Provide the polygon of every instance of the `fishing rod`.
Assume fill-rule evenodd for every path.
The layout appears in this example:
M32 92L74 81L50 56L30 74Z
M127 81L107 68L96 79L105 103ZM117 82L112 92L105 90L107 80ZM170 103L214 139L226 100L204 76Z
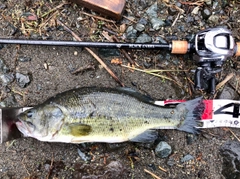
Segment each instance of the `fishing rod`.
M193 53L193 59L198 67L195 71L195 88L198 90L207 90L214 94L215 90L216 81L215 74L222 70L222 66L224 62L229 57L236 56L240 56L240 42L235 43L232 35L231 31L225 28L219 27L217 28L211 28L203 30L197 33L193 41L181 40L183 41L174 40L169 43L159 44L161 43L124 43L102 42L93 42L71 41L61 41L39 40L32 40L10 39L6 39L0 38L0 44L9 44L32 45L61 46L89 47L97 48L101 48L136 49L141 49L164 50L171 51L172 54L180 54Z

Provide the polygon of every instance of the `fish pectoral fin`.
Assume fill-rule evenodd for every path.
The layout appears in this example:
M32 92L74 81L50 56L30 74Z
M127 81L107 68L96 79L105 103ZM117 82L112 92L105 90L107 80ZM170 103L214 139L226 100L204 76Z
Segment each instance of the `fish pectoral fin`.
M73 139L72 138L71 143L75 143L77 144L89 142L91 141L77 139Z
M72 124L69 126L71 135L74 136L84 136L88 135L91 131L92 129L90 125L75 123L73 124Z
M135 142L149 143L153 142L157 139L158 135L158 132L155 130L147 130L142 133L131 139L130 140L130 141Z

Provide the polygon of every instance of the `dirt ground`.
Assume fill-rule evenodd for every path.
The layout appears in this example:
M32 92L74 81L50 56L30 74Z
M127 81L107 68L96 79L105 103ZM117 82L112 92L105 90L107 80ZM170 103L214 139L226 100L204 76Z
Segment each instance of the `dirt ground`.
M196 178L207 179L222 179L222 158L219 152L220 146L228 140L235 140L230 132L221 128L204 130L199 136L190 136L186 133L174 130L159 130L159 140L165 140L173 149L172 155L164 159L157 157L154 152L157 143L150 145L126 142L121 144L101 144L97 143L83 144L70 144L41 142L31 138L23 138L5 143L0 146L0 178L8 179L29 178L82 178L87 179L116 178L149 179L154 178L143 170L147 169L162 179L191 179ZM66 47L18 45L6 45L0 52L0 59L4 60L12 73L18 72L30 76L31 83L24 88L19 87L16 80L6 86L1 85L1 101L5 101L8 106L32 106L43 102L50 97L61 92L78 87L93 86L116 87L120 86L98 62L84 49L73 47ZM141 2L145 2L145 9L152 5L154 1L139 1L131 0L127 1L126 11L124 15L131 14L134 20L130 21L125 18L113 24L104 20L99 20L95 17L91 17L80 12L93 13L88 10L72 4L65 5L57 9L52 9L63 3L62 1L30 0L19 1L15 0L0 0L0 38L17 38L26 39L30 38L60 40L73 40L73 36L56 24L56 19L60 19L63 23L67 25L85 41L108 41L102 36L103 26L116 33L123 42L123 33L118 31L122 27L132 25L142 17L136 11L136 7ZM177 83L137 71L133 71L110 62L114 58L120 59L124 65L128 65L128 61L121 52L120 57L103 57L97 49L93 49L121 80L124 85L151 96L155 99L191 99L201 95L209 97L206 93L192 91L189 79L193 79L193 74L188 70L195 69L194 63L187 56L179 55L171 55L169 60L166 60L169 54L167 52L144 50L127 50L128 54L143 68L150 64L150 69L172 69L187 70L187 72L173 72L161 73L180 83ZM207 23L201 27L195 24L191 26L185 21L187 10L173 27L162 28L157 31L149 31L149 34L155 37L159 35L166 36L172 33L182 39L189 33L195 33L202 29L216 25ZM239 22L234 21L238 19L240 4L236 3L233 7L228 7L229 12L232 16L233 21L228 21L217 24L230 27L234 36L239 38ZM70 73L74 70L93 63L96 68L75 74ZM222 80L233 68L233 63L229 60L224 67L225 71L222 75ZM192 155L194 159L187 162L181 163L181 158L188 154ZM17 59L24 56L32 59L23 63ZM36 14L38 19L30 21L27 13L32 15ZM79 154L79 148L87 157L86 162ZM231 130L239 137L240 132L237 128ZM166 164L171 158L174 162L173 167ZM11 96L17 101L8 103ZM178 26L183 26L185 30L179 31ZM156 59L161 53L164 59ZM167 18L162 13L160 18ZM196 6L190 6L190 11ZM169 2L174 5L174 0ZM159 166L166 170L160 170ZM44 12L49 14L43 16ZM172 17L177 18L177 14Z

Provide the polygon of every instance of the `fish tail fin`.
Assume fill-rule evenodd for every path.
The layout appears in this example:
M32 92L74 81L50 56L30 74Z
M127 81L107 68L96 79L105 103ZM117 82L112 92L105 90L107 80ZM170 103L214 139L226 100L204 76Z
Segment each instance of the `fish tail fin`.
M178 130L184 131L190 133L197 134L199 133L199 129L197 127L199 124L203 113L205 109L205 105L202 99L202 97L201 97L191 100L190 100L180 104L176 107L178 112L185 113L185 117L184 119L179 125L177 129Z

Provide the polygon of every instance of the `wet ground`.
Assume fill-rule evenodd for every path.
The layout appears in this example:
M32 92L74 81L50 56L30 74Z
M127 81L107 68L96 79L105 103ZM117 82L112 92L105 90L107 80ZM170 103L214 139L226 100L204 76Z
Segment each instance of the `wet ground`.
M225 178L222 174L223 159L219 151L221 145L230 140L236 140L229 130L222 128L204 130L200 135L194 136L175 130L159 130L159 140L152 144L138 144L129 142L121 144L70 144L41 142L30 138L23 138L5 143L0 146L0 178L82 178L86 179L105 178L154 178L144 170L150 171L160 178L169 179L185 178L220 179ZM65 40L73 40L72 35L65 31L62 26L57 24L57 19L64 23L85 41L108 41L106 37L116 35L120 41L127 42L134 41L144 32L155 40L160 36L164 38L175 35L180 39L184 39L186 35L197 32L202 29L219 25L227 27L233 32L233 36L239 41L239 24L240 6L239 1L198 1L199 5L189 2L180 4L174 1L158 1L157 8L157 18L166 22L158 28L153 28L152 18L147 11L156 1L144 0L129 0L126 5L124 16L119 22L108 22L109 18L99 20L100 15L78 6L71 4L60 5L65 2L59 1L52 1L25 0L20 2L13 0L0 0L0 38L7 38ZM32 106L41 103L55 94L78 87L93 86L116 87L120 86L98 62L84 49L73 47L68 47L17 45L4 45L0 52L0 58L8 68L0 73L13 78L13 82L1 80L1 106ZM190 71L196 68L193 61L187 55L171 55L167 52L154 50L126 50L132 60L137 63L133 66L143 69L159 69L172 70L160 74L169 77L172 81L120 66L119 62L129 67L129 62L123 54L111 56L96 49L93 49L106 64L119 78L124 85L151 96L155 99L191 99L203 95L207 98L211 96L203 92L197 92L193 90L192 82L194 74ZM166 141L172 148L172 154L166 158L160 158L155 155L155 147L159 141ZM224 64L224 72L218 75L218 81L222 80L231 72L238 73L238 65L237 58L232 58ZM238 89L234 88L234 79L219 90L215 96L217 98L222 95L222 89L229 89L224 94L231 99L239 99ZM135 32L128 29L130 25L135 29L138 22L144 24L144 30ZM189 154L194 158L185 162L181 162L182 158ZM238 129L231 129L239 137L240 133ZM81 72L75 74L71 72L80 68ZM16 74L24 75L25 79L18 78ZM88 65L95 67L83 70ZM207 9L210 14L202 14ZM113 59L118 61L113 63ZM84 13L95 15L91 16Z

